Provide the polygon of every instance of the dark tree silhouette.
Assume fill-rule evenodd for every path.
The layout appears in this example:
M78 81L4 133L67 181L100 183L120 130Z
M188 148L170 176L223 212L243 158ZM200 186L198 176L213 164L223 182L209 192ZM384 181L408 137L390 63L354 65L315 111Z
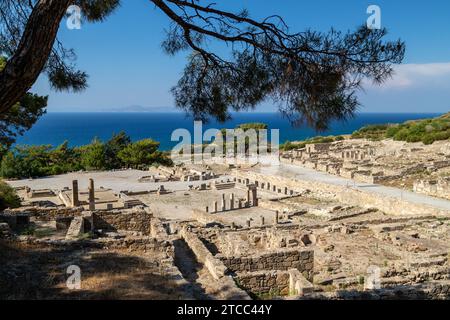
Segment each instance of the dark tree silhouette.
M39 118L45 113L45 109L47 105L47 98L30 93L26 93L14 106L5 112L0 114L0 159L4 154L15 142L17 137L23 134L32 127ZM4 68L6 61L3 57L0 56L0 71Z
M243 110L253 108L264 99L271 99L276 102L283 113L291 117L294 124L307 124L319 129L326 129L331 120L344 119L354 114L359 104L355 94L361 87L362 80L368 79L380 84L393 74L392 64L402 63L406 46L400 41L383 41L387 30L371 30L363 26L352 32L343 33L334 30L324 33L308 30L293 34L280 16L271 16L261 21L253 20L246 10L236 13L220 10L213 2L194 0L148 0L169 17L172 25L162 46L169 55L185 50L192 51L182 77L172 90L178 107L192 113L197 119L205 119L211 115L221 120L227 120L230 110ZM72 89L77 91L86 88L87 74L75 68L73 52L64 48L56 38L58 27L69 4L79 4L86 21L102 21L120 5L118 0L2 0L0 7L1 52L9 57L6 67L0 74L0 112L5 112L27 92L42 71L46 71L53 88L60 90ZM208 47L212 41L225 43L230 51L221 55Z

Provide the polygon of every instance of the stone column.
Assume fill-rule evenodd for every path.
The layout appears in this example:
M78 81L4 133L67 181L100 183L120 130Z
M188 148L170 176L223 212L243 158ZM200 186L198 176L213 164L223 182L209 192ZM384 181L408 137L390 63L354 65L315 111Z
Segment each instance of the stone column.
M250 205L251 199L251 191L249 187L247 190L247 195L246 199L247 203L249 203Z
M230 196L230 207L229 205L230 210L234 210L234 205L235 197L234 199L234 194L233 192Z
M79 205L79 195L78 184L78 180L73 180L72 183L72 207L78 207Z
M91 177L91 179L89 179L89 210L91 211L95 211L95 194L94 181Z
M252 197L252 205L254 206L258 206L257 192L257 188L254 186L253 185L251 189Z
M275 225L278 225L279 223L279 211L276 211L275 214Z
M226 205L225 194L222 194L221 209L221 211L226 211Z

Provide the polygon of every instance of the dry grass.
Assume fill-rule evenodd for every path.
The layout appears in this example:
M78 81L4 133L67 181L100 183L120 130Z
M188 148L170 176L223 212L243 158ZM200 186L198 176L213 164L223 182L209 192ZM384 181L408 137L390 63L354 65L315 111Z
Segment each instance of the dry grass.
M16 243L0 242L0 299L106 299L110 300L127 299L183 299L183 289L169 277L159 265L157 256L146 256L141 253L132 253L116 250L64 249ZM72 264L77 265L81 268L81 290L70 290L66 287L67 267Z

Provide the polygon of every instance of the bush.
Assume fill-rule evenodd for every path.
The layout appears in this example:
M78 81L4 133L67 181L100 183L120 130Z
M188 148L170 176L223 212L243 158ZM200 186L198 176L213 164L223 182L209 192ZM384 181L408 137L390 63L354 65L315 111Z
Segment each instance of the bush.
M386 138L393 138L398 132L401 128L399 125L394 125L396 126L392 126L387 129L385 134Z
M342 136L330 136L326 137L318 136L299 142L295 142L287 141L283 144L280 145L280 150L287 151L305 148L307 144L329 143L333 143L332 142L345 140L346 139Z
M431 135L427 135L422 138L422 142L426 145L430 145L431 144L435 141L433 136L430 134Z
M13 188L3 181L0 181L0 210L3 210L7 208L16 208L20 206L21 202L21 201L16 192L14 188Z
M118 153L118 157L125 165L136 168L139 166L149 166L156 163L160 163L167 164L169 161L162 152L158 151L160 143L150 139L144 139L130 144Z
M438 118L413 121L408 121L400 125L393 126L387 129L385 136L387 138L392 138L398 141L417 142L421 141L425 144L431 144L439 140L446 140L450 138L450 117L446 116Z
M368 125L354 132L351 136L352 139L366 139L376 141L383 139L385 136L388 129L393 125L389 124L376 124L372 125Z
M405 128L403 128L394 135L394 140L399 141L406 141L406 140L409 135L409 131Z

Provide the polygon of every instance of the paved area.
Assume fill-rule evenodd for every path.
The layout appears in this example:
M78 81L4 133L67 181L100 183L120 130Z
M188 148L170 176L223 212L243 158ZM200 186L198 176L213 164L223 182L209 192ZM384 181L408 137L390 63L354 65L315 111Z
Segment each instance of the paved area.
M398 198L414 203L426 204L440 209L449 210L450 214L450 200L440 199L425 195L403 190L396 188L364 183L355 182L353 180L340 177L298 166L281 163L279 166L259 167L254 169L254 170L262 173L298 179L299 180L316 181L331 184L345 186L367 192L371 192Z
M189 185L198 186L206 181L182 182L177 181L173 182L155 183L149 182L138 182L139 178L143 177L148 175L148 171L132 170L126 170L122 171L80 172L67 174L36 179L29 179L13 181L6 181L14 187L27 186L33 189L47 189L60 190L66 187L71 187L73 180L78 179L80 189L88 189L89 178L93 178L97 188L103 187L118 192L126 190L133 191L143 191L156 189L163 183L167 189L174 191L183 191L188 190ZM413 203L419 203L450 211L450 201L408 191L386 186L355 182L355 181L306 168L287 164L280 164L279 166L257 167L253 169L262 173L304 180L315 181L331 184L351 187L362 191L371 192L393 197L400 198ZM232 176L222 176L219 180L230 178ZM208 183L214 180L210 180L205 182Z
M148 171L132 170L125 170L121 171L84 172L71 173L35 179L29 179L13 181L6 181L14 187L28 186L32 189L47 189L60 190L67 186L71 188L73 180L78 180L80 189L88 189L89 178L93 178L95 182L95 188L103 187L118 192L127 190L130 191L144 191L157 189L160 185L164 185L168 190L179 191L188 190L189 185L197 186L203 183L208 183L213 180L204 181L182 182L177 181L173 182L154 183L150 182L138 182L139 178L150 175ZM223 176L218 180L225 179L232 177Z

